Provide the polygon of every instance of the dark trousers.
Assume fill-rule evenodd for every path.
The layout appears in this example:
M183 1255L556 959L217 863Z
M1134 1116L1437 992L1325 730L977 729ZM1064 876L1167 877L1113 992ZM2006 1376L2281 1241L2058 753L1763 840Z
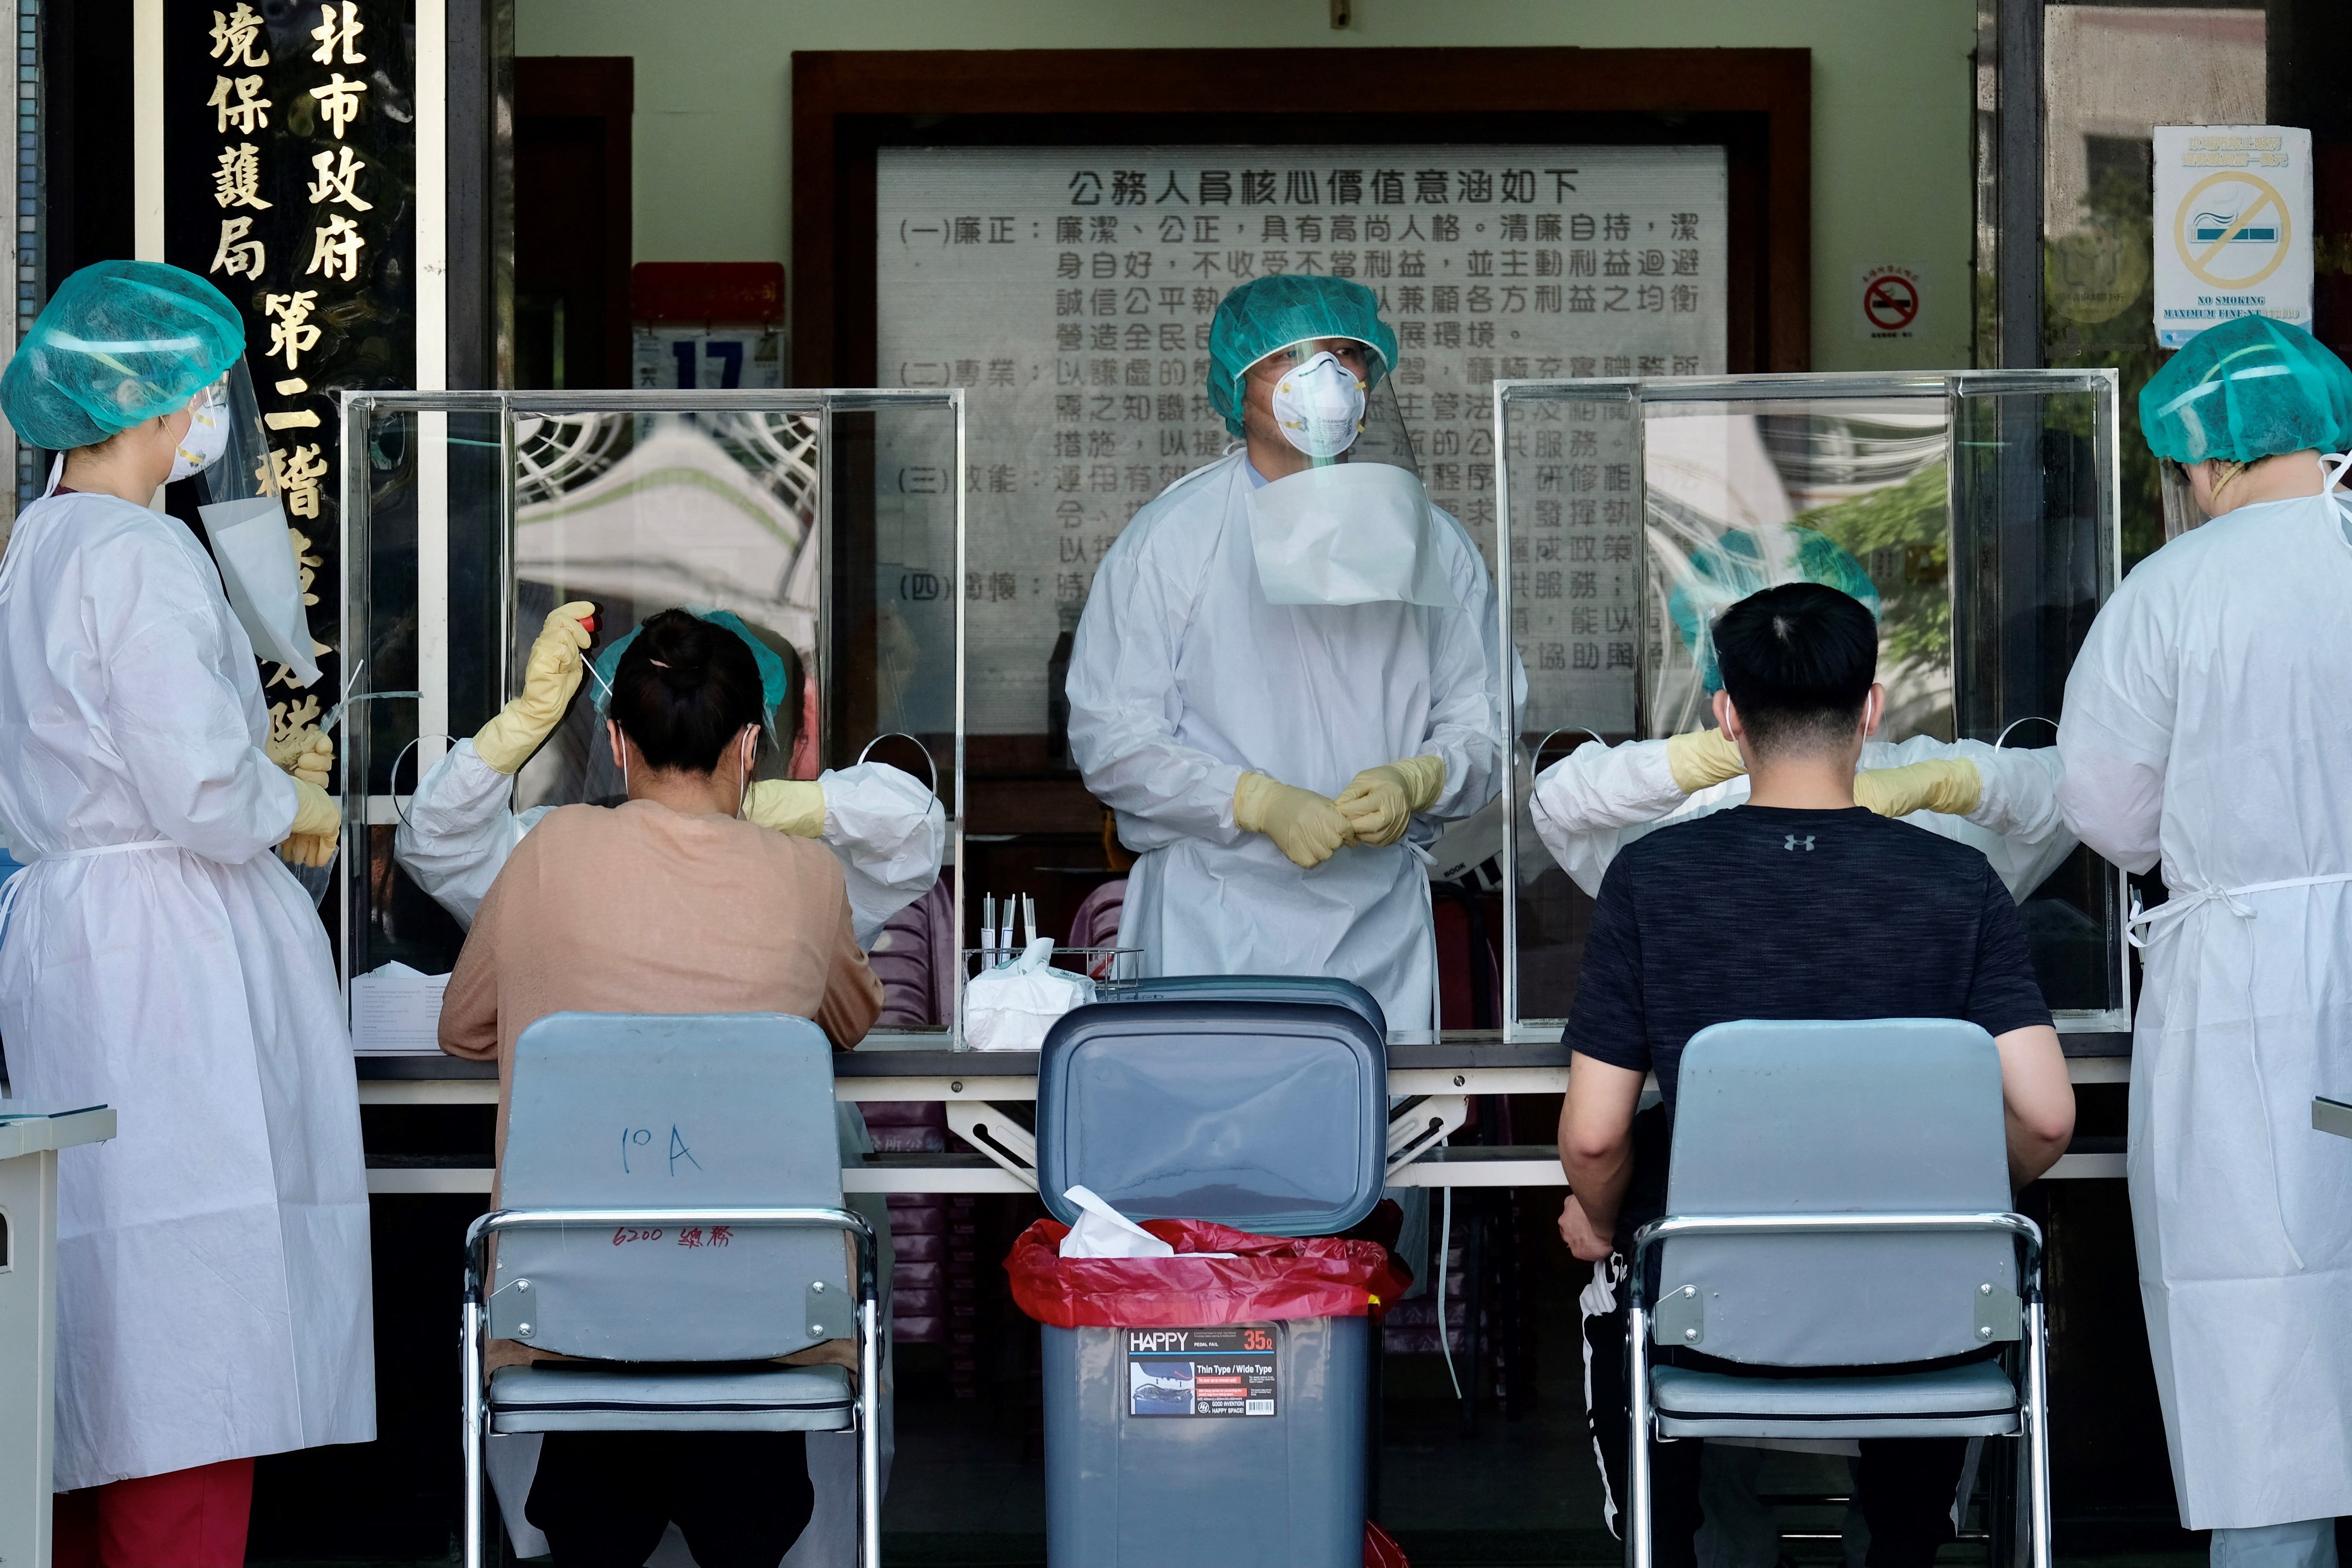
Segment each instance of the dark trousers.
M548 1433L524 1511L529 1521L547 1535L556 1568L641 1568L674 1520L700 1568L773 1568L800 1537L814 1512L814 1489L808 1476L804 1435L798 1432Z
M1949 1514L1966 1456L1965 1438L1863 1439L1856 1471L1856 1501L1869 1527L1868 1568L1930 1568L1938 1546L1954 1538ZM1614 1284L1614 1308L1594 1312L1594 1292L1588 1291L1583 1330L1589 1384L1588 1417L1612 1510L1611 1523L1622 1538L1630 1437L1628 1290L1622 1260L1613 1258L1606 1268ZM1657 1568L1696 1568L1695 1537L1703 1521L1699 1500L1701 1441L1691 1439L1666 1442L1650 1440L1653 1543ZM1694 1364L1705 1360L1684 1352L1668 1352Z

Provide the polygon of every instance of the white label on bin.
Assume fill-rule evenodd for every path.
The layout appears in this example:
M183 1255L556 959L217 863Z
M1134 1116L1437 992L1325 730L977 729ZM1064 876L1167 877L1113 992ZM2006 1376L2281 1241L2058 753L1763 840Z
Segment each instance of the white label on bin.
M1272 1324L1173 1329L1129 1329L1129 1415L1139 1417L1271 1416L1276 1414L1276 1333Z

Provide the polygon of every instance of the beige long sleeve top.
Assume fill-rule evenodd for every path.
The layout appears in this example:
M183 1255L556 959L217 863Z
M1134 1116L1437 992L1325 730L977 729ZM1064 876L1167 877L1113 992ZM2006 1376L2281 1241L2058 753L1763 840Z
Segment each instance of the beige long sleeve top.
M688 816L638 799L612 809L578 805L550 813L520 841L485 898L444 995L438 1040L446 1054L499 1064L500 1091L497 1139L502 1159L514 1042L538 1018L560 1011L656 1014L777 1012L812 1018L841 1049L861 1040L880 1012L882 991L855 938L842 870L824 845L716 815Z

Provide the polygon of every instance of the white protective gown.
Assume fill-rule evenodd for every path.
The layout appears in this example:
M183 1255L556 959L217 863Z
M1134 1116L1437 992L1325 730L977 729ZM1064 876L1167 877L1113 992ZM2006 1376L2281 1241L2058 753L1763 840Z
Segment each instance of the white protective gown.
M1391 601L1341 606L1269 605L1259 584L1245 504L1253 476L1241 451L1181 479L1139 512L1102 563L1075 637L1068 679L1070 748L1091 794L1116 810L1121 842L1138 853L1122 913L1119 945L1144 949L1148 974L1264 973L1339 976L1365 986L1399 1030L1427 1029L1434 1000L1433 931L1425 868L1412 847L1435 837L1438 821L1471 815L1497 794L1505 721L1492 583L1461 523L1440 510L1434 539L1462 608L1447 611ZM1346 847L1312 870L1295 867L1267 837L1235 826L1232 797L1244 771L1336 797L1363 768L1420 754L1439 755L1447 766L1443 792L1402 843L1385 848Z
M889 918L927 891L938 878L946 847L943 805L928 784L887 763L865 763L819 774L827 803L822 838L843 867L856 939L869 949ZM513 778L488 766L468 738L458 741L422 779L394 837L394 856L401 867L462 926L469 928L479 904L516 846L552 805L512 813Z
M13 879L0 965L0 1026L15 1094L34 1102L116 1107L117 1138L60 1154L55 1487L63 1490L247 1457L374 1436L368 1206L352 1052L325 932L312 902L272 851L296 813L294 783L266 757L267 716L253 653L207 555L181 523L116 498L71 494L42 499L21 512L0 568L0 815L28 869Z
M2159 864L2169 898L2144 925L2144 981L2134 1035L2127 1169L2145 1310L2178 1494L2188 1528L2251 1528L2352 1513L2352 1142L2312 1129L2313 1096L2352 1098L2352 545L2337 502L2318 497L2242 507L2180 537L2136 567L2096 619L2069 679L2058 742L2066 765L2060 803L2081 839L2130 872Z
M1609 864L1624 847L1655 829L1741 805L1748 799L1749 779L1744 774L1685 795L1673 779L1664 740L1580 747L1539 776L1531 794L1530 815L1545 847L1580 889L1596 898ZM2055 749L1999 749L1976 740L1949 742L1915 736L1898 744L1865 741L1859 763L1863 769L1890 768L1931 759L1960 757L1977 763L1983 785L1978 807L1964 817L1926 811L1910 814L1904 821L1980 849L2015 899L2021 902L2071 854L2078 841L2063 822L2055 796L2060 767Z

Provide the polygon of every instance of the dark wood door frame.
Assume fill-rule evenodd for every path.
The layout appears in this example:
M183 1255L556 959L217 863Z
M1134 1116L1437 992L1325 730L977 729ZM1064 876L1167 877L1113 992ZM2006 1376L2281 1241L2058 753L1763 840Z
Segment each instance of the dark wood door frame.
M1602 49L1528 48L796 52L793 56L793 347L794 381L803 386L875 384L875 150L881 145L1173 143L1212 142L1713 142L1726 145L1730 164L1728 371L1795 371L1810 367L1811 60L1808 49Z
M514 61L515 83L514 112L518 121L540 118L599 121L603 129L605 231L600 237L605 260L600 290L604 308L603 359L594 381L575 378L572 384L625 387L630 383L631 346L630 277L633 259L633 161L634 60L633 57L517 57Z

